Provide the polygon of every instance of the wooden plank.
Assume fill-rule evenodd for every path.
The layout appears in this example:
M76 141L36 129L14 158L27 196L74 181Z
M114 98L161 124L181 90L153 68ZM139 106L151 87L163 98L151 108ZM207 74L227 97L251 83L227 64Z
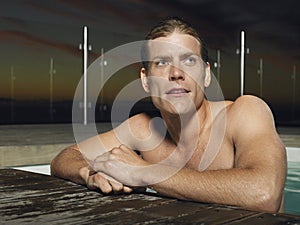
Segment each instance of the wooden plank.
M123 221L122 215L127 218L136 218L137 222L148 221L156 218L144 216L139 219L135 216L141 208L145 208L168 203L177 201L173 199L164 199L156 196L140 194L105 196L97 192L87 190L85 187L44 175L40 175L21 171L5 170L1 170L1 181L4 181L0 188L0 214L3 220L8 223L11 222L19 224L29 224L38 221L42 222L71 223L107 220L117 216L119 222Z
M256 212L234 208L218 206L216 204L216 206L208 208L191 213L188 214L174 220L174 222L180 223L184 223L189 221L193 221L193 223L210 224L222 224L244 218L245 217L249 217L247 216L258 214L257 212Z
M295 216L283 215L280 214L276 215L244 210L232 207L209 204L191 202L162 197L152 194L141 194L141 193L113 195L104 195L99 192L89 190L85 187L60 179L44 175L9 169L0 169L0 213L1 219L0 223L7 224L39 224L43 223L52 224L103 224L107 223L112 224L143 224L147 223L162 224L184 224L188 223L211 224L253 224L257 225L262 224L300 224L300 218Z
M300 225L300 217L292 215L282 214L260 213L262 214L254 215L249 217L243 218L234 222L228 223L231 225L254 225L252 224L259 225Z

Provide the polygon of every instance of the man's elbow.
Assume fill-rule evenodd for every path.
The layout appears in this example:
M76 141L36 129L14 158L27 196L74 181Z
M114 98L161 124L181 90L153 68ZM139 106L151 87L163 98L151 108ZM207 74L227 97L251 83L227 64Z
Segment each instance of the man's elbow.
M56 174L57 168L57 164L58 166L57 161L57 157L56 157L53 159L52 160L50 164L50 175L53 176L57 176L57 172Z
M51 176L59 176L59 171L63 168L61 168L64 163L65 153L66 149L62 151L53 158L50 164L50 172Z
M259 193L255 201L253 201L250 208L254 209L254 210L266 212L277 213L280 209L281 204L282 200L282 192L280 192L277 190L273 191L269 191L268 188L265 188L264 190Z

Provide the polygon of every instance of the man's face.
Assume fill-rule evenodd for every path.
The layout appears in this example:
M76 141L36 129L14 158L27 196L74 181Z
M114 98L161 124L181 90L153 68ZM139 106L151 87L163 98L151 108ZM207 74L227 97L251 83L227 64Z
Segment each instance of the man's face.
M177 33L175 32L169 36L158 38L149 42L149 67L147 72L142 70L141 75L144 88L151 93L152 99L157 108L164 112L175 114L184 114L199 108L204 98L204 87L208 86L210 81L209 66L202 61L200 54L200 44L197 39L189 35Z

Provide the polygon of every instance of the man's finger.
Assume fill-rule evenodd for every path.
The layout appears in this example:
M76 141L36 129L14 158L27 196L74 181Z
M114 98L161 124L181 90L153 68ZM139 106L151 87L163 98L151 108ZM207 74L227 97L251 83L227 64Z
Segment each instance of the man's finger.
M123 192L126 193L130 193L134 190L132 188L125 186L123 186Z
M102 174L98 173L92 176L94 176L94 182L97 186L103 193L107 194L111 193L113 189L112 188L112 187L107 179L102 176Z
M112 188L115 193L118 193L122 191L123 189L123 185L121 183L113 181L114 180L109 180L109 184L110 183Z

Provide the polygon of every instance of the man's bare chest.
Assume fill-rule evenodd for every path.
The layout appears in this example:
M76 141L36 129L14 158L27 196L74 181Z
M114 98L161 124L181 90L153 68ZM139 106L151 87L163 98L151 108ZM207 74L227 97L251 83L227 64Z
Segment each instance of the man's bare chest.
M151 151L146 152L142 152L143 158L148 161L154 163L159 163L165 161L170 162L175 166L179 164L185 167L201 171L208 169L208 170L225 169L234 168L234 148L232 144L229 139L225 136L222 140L218 142L216 141L212 143L213 140L206 138L200 139L193 145L188 146L190 147L182 146L180 149L175 143L168 139L166 139L155 149Z

